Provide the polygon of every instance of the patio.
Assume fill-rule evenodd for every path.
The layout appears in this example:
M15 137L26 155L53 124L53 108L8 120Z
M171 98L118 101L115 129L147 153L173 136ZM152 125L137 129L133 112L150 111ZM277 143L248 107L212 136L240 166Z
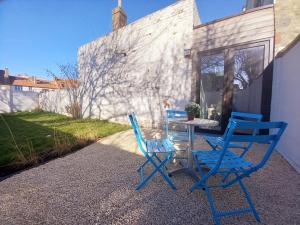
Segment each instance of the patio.
M193 182L191 178L182 174L173 178L178 190L174 192L167 186L160 176L156 176L146 187L138 192L134 190L139 180L139 176L135 169L145 160L138 154L137 145L132 130L113 135L68 156L54 160L35 168L21 172L0 182L0 216L2 224L118 224L213 224L212 217L205 193L201 191L196 191L190 194L188 190ZM262 224L296 224L300 219L300 175L275 151L266 166L261 170L253 175L251 180L245 180L256 207L261 216ZM217 190L213 193L217 200L218 209L229 209L241 206L240 190L235 186L225 191ZM222 224L258 224L250 213L238 216L233 216L222 219ZM260 146L255 144L255 149L251 154L252 160L257 160L261 155ZM206 143L200 140L195 148L209 148ZM159 136L159 131L146 131L146 136Z

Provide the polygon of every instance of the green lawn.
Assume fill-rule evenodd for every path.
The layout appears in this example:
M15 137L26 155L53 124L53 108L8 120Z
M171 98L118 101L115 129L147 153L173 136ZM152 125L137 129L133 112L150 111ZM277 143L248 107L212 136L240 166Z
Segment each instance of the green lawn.
M76 145L84 146L100 138L128 129L129 126L113 123L106 121L91 119L84 119L76 120L62 115L45 112L19 112L21 113L0 114L0 166L4 166L10 164L22 162L35 159L51 151L56 151L60 152L69 151Z

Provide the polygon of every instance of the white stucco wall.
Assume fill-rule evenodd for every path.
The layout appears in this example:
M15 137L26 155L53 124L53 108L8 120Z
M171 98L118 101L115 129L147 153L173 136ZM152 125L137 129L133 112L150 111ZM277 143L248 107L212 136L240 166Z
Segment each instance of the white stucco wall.
M300 172L300 140L299 136L300 132L300 115L299 117L300 109L300 42L299 42L283 56L275 60L274 66L273 89L271 111L271 121L286 121L288 124L287 130L281 139L279 144L277 147L278 151L283 155L298 172Z
M38 94L34 92L29 91L27 92L13 92L13 96L12 103L11 108L12 106L12 111L30 111L37 108L39 104L38 103L38 98L39 100Z
M135 111L143 125L150 126L156 126L160 124L166 106L183 109L185 105L191 98L191 59L184 56L184 49L191 49L192 43L193 26L199 23L196 7L195 0L181 0L170 6L140 19L116 31L80 47L78 51L78 61L81 85L84 90L81 100L84 116L115 120L121 122L128 122L127 112Z
M45 92L39 94L39 106L44 110L50 112L60 113L61 114L68 115L66 108L66 106L70 106L70 101L68 91L61 89L58 90Z
M38 107L38 102L39 96L38 98L38 93L32 92L15 92L10 88L7 85L6 87L2 86L1 88L0 86L0 113L5 113L17 111L30 111Z
M1 86L0 84L0 113L4 113L9 112L11 111L10 104L10 94L11 94L9 86Z

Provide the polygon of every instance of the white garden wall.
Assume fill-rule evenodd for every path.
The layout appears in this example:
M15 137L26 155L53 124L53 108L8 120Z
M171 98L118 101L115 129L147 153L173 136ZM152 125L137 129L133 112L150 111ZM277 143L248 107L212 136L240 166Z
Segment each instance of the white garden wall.
M19 111L31 111L36 108L38 107L39 98L38 93L32 92L15 92L8 86L3 86L1 87L0 88L0 113L5 113Z
M6 86L2 86L2 88L0 85L0 113L4 113L12 111L11 110L10 104L11 105L10 101L10 97L11 91L10 93L10 88Z
M39 98L39 106L44 110L49 112L53 112L61 114L68 115L68 114L65 107L70 105L69 95L67 91L62 89L61 90L49 91L50 92L40 93Z
M271 114L271 120L274 121L282 120L288 122L288 127L285 133L281 139L277 149L290 163L300 173L300 140L299 136L300 132L300 115L299 117L300 109L300 41L296 45L280 58L275 59L274 68L272 103Z
M128 112L135 111L143 125L150 126L158 126L166 106L183 109L185 105L191 98L191 57L184 57L184 50L192 47L193 26L199 23L196 7L194 0L181 0L170 6L140 19L116 31L80 47L78 51L78 61L81 87L83 91L81 101L84 116L115 120L121 122L129 122L126 116Z

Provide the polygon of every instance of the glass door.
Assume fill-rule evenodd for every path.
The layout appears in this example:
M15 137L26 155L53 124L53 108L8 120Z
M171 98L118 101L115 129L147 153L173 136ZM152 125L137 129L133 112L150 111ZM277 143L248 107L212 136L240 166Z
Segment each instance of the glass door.
M210 119L218 121L220 125L212 129L221 131L221 124L223 103L224 83L224 53L217 53L219 54L206 55L202 56L200 65L201 69L200 69L199 94L200 95L199 102L201 109L200 118Z
M218 50L211 50L197 53L197 76L196 91L197 95L196 100L200 105L201 109L200 118L216 120L219 122L219 126L210 131L223 133L227 125L228 120L232 111L255 113L259 113L263 114L263 119L268 120L270 112L272 79L272 70L269 64L270 50L270 45L269 41L263 41L261 42L229 47ZM202 131L207 132L210 130L203 130Z
M234 54L234 68L233 89L232 110L234 111L254 113L261 113L261 105L262 95L263 81L264 59L264 46L258 46L254 47L239 49L235 49Z

